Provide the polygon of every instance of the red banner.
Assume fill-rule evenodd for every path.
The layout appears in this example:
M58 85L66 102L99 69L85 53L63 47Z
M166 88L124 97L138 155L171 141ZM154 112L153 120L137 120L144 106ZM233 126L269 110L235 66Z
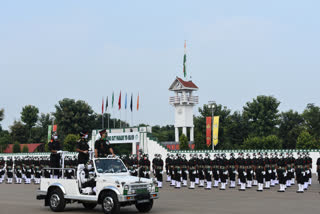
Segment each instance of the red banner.
M211 144L212 142L211 136L212 124L212 117L206 117L206 144L208 148Z
M53 125L53 132L57 132L57 125Z

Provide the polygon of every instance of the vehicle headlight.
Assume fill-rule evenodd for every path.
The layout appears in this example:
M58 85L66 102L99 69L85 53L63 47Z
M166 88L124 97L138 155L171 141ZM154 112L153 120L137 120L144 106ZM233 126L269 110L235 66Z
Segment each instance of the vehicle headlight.
M127 195L129 190L129 186L127 185L124 186L123 195Z
M153 192L153 191L154 187L153 189L154 185L152 184L148 184L148 190L149 192Z

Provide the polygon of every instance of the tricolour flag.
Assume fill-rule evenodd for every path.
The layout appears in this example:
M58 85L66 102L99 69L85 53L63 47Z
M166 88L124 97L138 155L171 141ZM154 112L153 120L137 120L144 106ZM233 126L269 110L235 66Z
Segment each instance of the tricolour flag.
M112 109L114 105L114 91L112 94Z
M121 90L120 92L118 104L119 110L121 109Z
M126 92L125 99L125 109L127 109L127 94Z
M133 93L131 96L131 100L130 105L131 113L133 110Z
M104 112L104 100L102 96L102 115Z
M186 40L185 42L184 47L184 51L183 66L183 72L185 78L187 76L186 71Z
M139 109L139 94L138 92L137 103L137 112Z

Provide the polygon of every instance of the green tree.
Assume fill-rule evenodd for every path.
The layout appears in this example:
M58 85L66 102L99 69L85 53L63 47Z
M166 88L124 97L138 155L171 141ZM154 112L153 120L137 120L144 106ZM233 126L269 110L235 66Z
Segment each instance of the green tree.
M203 132L195 132L195 148L193 149L198 150L203 150L207 149L205 138L202 133Z
M20 143L19 142L15 142L13 146L13 153L21 153Z
M0 122L4 119L4 109L0 109ZM2 128L0 123L0 132L2 131Z
M181 150L189 150L189 146L188 139L186 135L182 134L179 139L180 149Z
M28 106L23 107L21 114L21 121L25 123L27 128L28 128L29 134L29 140L31 137L31 130L34 125L35 127L35 125L38 120L38 115L39 111L37 107L30 105L26 105Z
M29 153L29 150L27 145L24 145L22 149L22 153Z
M80 138L80 136L78 135L72 134L68 134L65 138L63 144L63 149L70 152L74 152L76 147L77 142Z
M57 111L52 114L55 116L56 122L58 126L58 132L61 140L67 135L70 134L77 134L84 130L89 130L93 129L93 127L96 115L94 113L91 107L84 101L80 100L76 101L73 99L64 98L64 99L60 101L55 107Z
M53 118L50 113L44 114L46 113L41 113L40 117L39 118L37 123L36 130L33 130L32 134L37 136L37 138L41 138L36 142L47 142L48 132L48 126L53 124Z
M279 138L282 140L283 144L283 149L294 149L296 148L297 140L298 137L303 130L304 120L302 116L297 112L292 111L294 110L289 110L289 111L281 113L280 120L280 122L278 134Z
M247 102L243 109L243 115L249 122L250 134L257 136L266 136L276 134L276 127L279 123L279 112L278 108L280 103L277 99L271 96L256 96L258 97L251 102Z
M28 132L27 128L24 124L19 121L14 121L13 125L10 128L11 132L9 133L11 134L12 142L16 142L16 141L20 143L26 143L28 140Z
M7 131L3 131L1 132L0 133L0 153L2 153L7 147L11 142L11 138L9 132Z
M302 131L297 140L297 149L318 149L320 148L320 144L319 141L316 140L314 136L313 136L307 131Z
M275 135L270 135L266 137L254 136L250 136L246 139L245 140L242 147L244 149L280 149L282 148L282 144L280 139Z
M305 121L307 128L308 132L312 135L315 136L316 140L320 138L320 107L316 106L313 104L308 104L306 108L303 113L303 117Z
M152 129L152 134L157 138L159 142L162 142L175 141L175 129L173 125L168 125L166 126L161 126L163 127L157 126L153 126Z

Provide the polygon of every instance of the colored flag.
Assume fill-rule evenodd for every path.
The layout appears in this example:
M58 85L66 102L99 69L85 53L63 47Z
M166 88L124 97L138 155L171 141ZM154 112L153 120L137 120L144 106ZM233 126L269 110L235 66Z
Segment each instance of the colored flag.
M212 117L206 117L206 143L207 147L210 147L211 143L211 131L212 121Z
M216 146L218 143L218 139L219 123L219 116L214 116L213 127L213 144Z
M56 132L57 132L57 125L53 125L53 130L51 131Z
M119 110L121 109L121 90L120 92L118 104Z
M133 110L133 93L131 96L131 100L130 105L131 113Z
M106 104L106 108L105 106L107 112L108 106L108 97L107 95Z
M138 92L137 103L137 112L139 109L139 94Z
M186 40L185 42L184 47L184 51L183 66L183 72L185 78L187 74L186 73Z
M112 94L112 109L114 105L114 91Z
M126 92L125 99L125 109L127 109L127 94Z
M102 96L102 115L104 112L104 100Z

